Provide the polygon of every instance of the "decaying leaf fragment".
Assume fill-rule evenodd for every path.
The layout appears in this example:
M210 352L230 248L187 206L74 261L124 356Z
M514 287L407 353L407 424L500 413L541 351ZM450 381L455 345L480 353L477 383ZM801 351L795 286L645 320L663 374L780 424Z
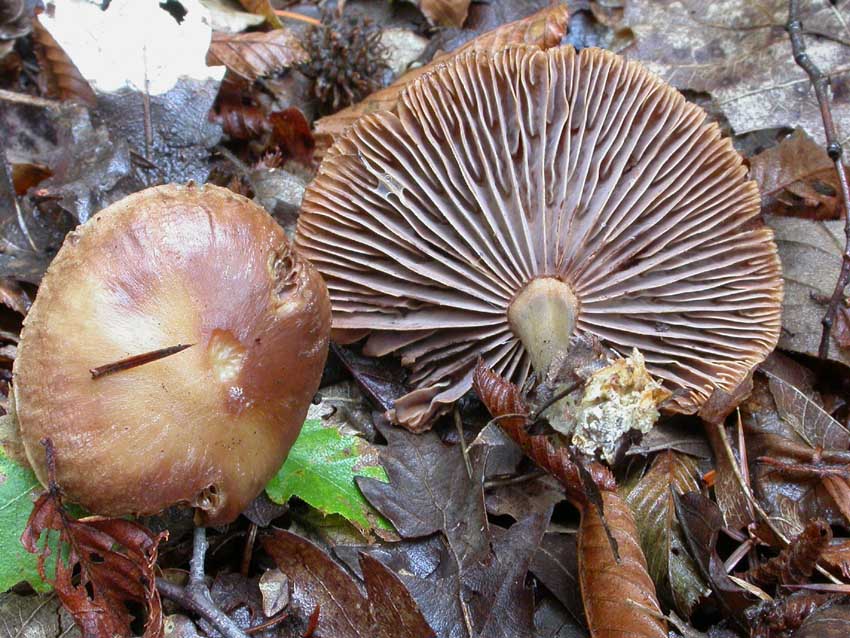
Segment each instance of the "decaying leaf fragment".
M39 571L42 578L53 586L58 596L82 631L84 638L102 638L106 636L130 636L133 617L126 604L142 605L146 614L144 638L160 638L163 634L163 622L160 598L155 586L154 568L159 542L168 536L166 532L156 536L137 523L128 520L94 517L76 520L65 511L55 488L41 496L35 505L21 540L27 551L39 555ZM45 562L52 552L47 541L40 545L40 538L49 536L51 532L58 532L61 547L67 547L67 555L55 560L54 574L46 573ZM75 578L79 571L79 582Z
M659 416L658 406L672 394L652 377L646 369L643 356L635 348L630 356L616 359L609 365L593 374L586 382L583 395L579 401L566 406L567 413L564 420L553 422L553 426L564 434L572 434L572 443L585 454L593 455L598 449L606 460L612 460L624 435L633 429L645 434L652 428Z
M680 495L701 489L697 461L694 457L668 450L657 455L650 469L627 493L625 497L634 514L640 536L641 544L647 559L649 572L657 585L661 596L674 606L682 616L689 617L693 607L702 596L707 596L710 592L686 548L686 542L675 511L674 492Z

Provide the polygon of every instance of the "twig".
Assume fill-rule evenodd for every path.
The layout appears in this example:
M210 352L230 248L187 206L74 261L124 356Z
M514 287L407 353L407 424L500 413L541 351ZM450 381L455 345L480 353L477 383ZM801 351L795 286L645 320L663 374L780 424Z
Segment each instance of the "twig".
M303 22L317 26L323 26L320 20L295 12L277 9L273 11L277 16Z
M821 71L807 53L803 32L803 26L799 16L799 0L789 0L788 21L785 27L790 39L794 60L806 73L814 89L821 114L826 141L826 152L835 165L844 206L845 230L845 242L840 273L822 321L822 333L818 353L819 359L826 359L829 353L829 341L837 310L844 295L844 291L850 279L850 189L842 161L843 149L837 137L828 95L829 77Z
M213 602L204 578L204 560L209 544L206 537L206 530L202 527L196 527L194 532L193 547L193 553L190 563L190 574L188 584L184 587L161 579L157 579L156 585L160 595L176 602L184 608L197 614L209 622L226 638L248 638L245 634L232 619Z
M160 595L177 603L186 610L193 612L207 620L226 638L246 638L246 634L220 609L212 602L208 595L198 595L191 593L189 589L157 578L157 589Z

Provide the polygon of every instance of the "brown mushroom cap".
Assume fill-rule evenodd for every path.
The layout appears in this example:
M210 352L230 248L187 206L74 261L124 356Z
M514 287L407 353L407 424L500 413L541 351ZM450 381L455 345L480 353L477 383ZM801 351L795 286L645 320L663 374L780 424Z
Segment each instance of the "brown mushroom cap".
M694 412L716 388L730 390L774 348L780 331L781 270L771 232L758 221L759 194L736 152L702 110L640 66L603 50L514 48L461 55L408 87L394 111L367 115L337 141L305 195L295 243L326 277L332 300L334 329L373 329L364 351L375 356L397 351L412 370L410 381L416 389L396 402L395 419L416 430L469 389L473 365L479 355L497 372L522 383L534 363L543 366L573 333L593 333L611 348L627 354L634 346L644 354L649 370L673 390L676 410Z
M39 441L49 436L56 450L57 483L70 498L99 515L150 514L176 503L197 505L204 523L217 524L233 520L263 488L279 468L297 436L321 376L329 341L330 307L325 285L315 269L291 249L281 227L258 205L223 188L170 185L148 189L113 204L69 235L45 276L24 327L13 374L16 408L27 455L41 482L46 480L45 450ZM176 344L196 344L174 356L93 380L90 368Z

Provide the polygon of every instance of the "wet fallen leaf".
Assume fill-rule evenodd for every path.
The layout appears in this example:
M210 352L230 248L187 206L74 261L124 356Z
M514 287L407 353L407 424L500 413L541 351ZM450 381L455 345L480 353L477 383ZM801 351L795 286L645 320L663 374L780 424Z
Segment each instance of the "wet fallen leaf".
M764 219L774 231L780 258L783 266L784 294L782 309L783 328L780 337L779 348L812 356L817 356L821 332L821 321L826 310L826 302L831 295L839 274L844 243L844 223L840 221L817 221L768 215ZM833 334L830 340L829 358L850 365L850 351L840 346Z
M821 610L816 611L807 618L795 634L793 638L844 638L850 634L850 605L840 605L828 606Z
M271 31L229 34L214 31L207 56L207 62L210 66L223 65L230 71L243 78L252 81L258 78L280 72L292 66L306 61L308 57L300 42L298 36L288 29L282 28Z
M695 458L671 451L665 451L656 456L649 470L626 494L626 499L635 517L649 571L663 599L674 606L683 617L689 617L695 604L710 593L688 551L675 510L673 493L682 494L700 489L699 468Z
M587 631L577 624L562 605L547 596L536 606L534 618L536 638L586 638Z
M784 27L788 17L788 2L784 0L767 0L760 2L681 0L633 0L627 3L623 23L633 29L637 41L623 52L632 58L640 60L663 79L680 89L708 93L725 116L736 134L773 127L801 128L819 144L824 144L822 119L809 79L793 59L790 42ZM847 0L836 2L801 3L800 17L805 31L807 52L820 69L830 75L833 95L832 108L839 139L846 139L850 131L850 101L844 98L850 90L850 48L839 40L848 36L846 20ZM811 32L828 34L820 38Z
M838 219L841 214L840 186L834 164L829 158L824 147L817 144L801 129L797 129L776 146L750 158L750 177L758 183L762 198L762 212L772 214L803 217L817 220Z
M575 534L547 533L543 538L531 564L530 570L549 590L565 608L578 626L586 628L586 622L578 577L577 538Z
M403 538L421 537L440 532L445 536L456 560L458 569L463 570L483 560L489 551L482 484L483 463L477 464L475 476L470 478L459 446L450 447L442 443L437 435L432 432L416 435L390 425L382 417L375 425L388 441L387 447L381 450L380 457L389 479L387 483L368 478L357 478L357 483L369 502L391 521Z
M525 582L525 577L550 518L551 511L529 517L505 530L493 527L492 557L487 561L473 567L464 577L464 584L470 591L464 598L468 603L471 621L477 636L491 638L533 638L533 597Z

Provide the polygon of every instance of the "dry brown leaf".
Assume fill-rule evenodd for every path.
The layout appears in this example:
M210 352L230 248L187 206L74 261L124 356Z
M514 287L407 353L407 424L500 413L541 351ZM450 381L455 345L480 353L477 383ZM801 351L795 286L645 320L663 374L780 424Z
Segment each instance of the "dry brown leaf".
M240 4L246 9L252 13L263 16L270 25L275 28L281 28L282 24L274 9L271 4L270 0L239 0Z
M816 220L839 219L841 214L840 188L835 167L823 147L819 145L801 129L796 130L776 146L750 158L750 177L758 183L762 198L762 210L766 213L803 217Z
M43 75L47 82L48 95L66 100L77 100L89 106L93 106L97 103L94 91L62 48L50 34L46 28L36 18L33 22L33 34L36 44L36 52Z
M263 540L263 546L292 584L292 600L303 615L316 614L316 636L332 636L338 638L426 638L435 636L412 597L397 575L379 561L361 553L360 564L367 594L363 594L355 581L327 554L313 543L293 533L282 530L273 530Z
M267 32L252 32L233 35L214 31L207 56L207 64L211 66L224 65L232 72L250 81L279 72L296 64L304 62L308 59L308 55L301 45L297 36L287 29L283 28Z
M419 77L431 71L438 65L463 52L472 50L497 49L509 44L525 44L534 45L546 49L557 45L566 32L568 21L568 13L566 5L560 4L539 11L527 17L504 25L474 39L452 52L438 56L429 63L407 73L386 88L371 94L364 100L334 114L317 120L314 131L319 152L324 152L338 135L342 134L349 126L361 116L375 111L388 110L394 107L402 90Z
M428 20L430 24L443 27L452 27L461 28L466 19L471 0L418 0L417 4L420 10Z
M626 7L624 23L633 29L637 41L623 52L630 58L640 60L663 79L678 88L708 93L727 118L736 133L777 127L802 128L820 144L824 143L823 123L809 78L794 61L788 36L784 28L788 15L788 0L765 0L758 2L735 0L631 0ZM830 75L833 95L832 108L839 140L845 141L850 134L850 101L845 97L850 86L850 47L829 37L805 35L807 53L822 71ZM819 32L844 40L850 39L850 23L847 19L850 0L838 0L834 2L802 2L800 16L805 32Z
M64 510L57 494L47 491L36 502L21 541L28 551L38 555L38 568L43 579L54 587L57 595L82 631L83 638L102 638L108 636L130 636L133 618L126 604L142 605L146 612L144 638L161 638L163 634L163 619L160 599L155 585L154 568L157 558L157 546L167 533L156 536L137 523L121 519L90 518L76 521ZM40 544L40 539L52 532L58 532L60 542L68 547L67 555L55 558L54 574L47 574L45 562L57 548L46 540Z
M615 492L602 492L605 518L616 541L620 560L615 559L600 513L595 506L589 505L582 514L578 539L579 577L588 625L594 638L621 638L628 635L637 638L667 638L667 624L657 601L654 584L647 571L647 565L638 541L638 533L629 505Z

